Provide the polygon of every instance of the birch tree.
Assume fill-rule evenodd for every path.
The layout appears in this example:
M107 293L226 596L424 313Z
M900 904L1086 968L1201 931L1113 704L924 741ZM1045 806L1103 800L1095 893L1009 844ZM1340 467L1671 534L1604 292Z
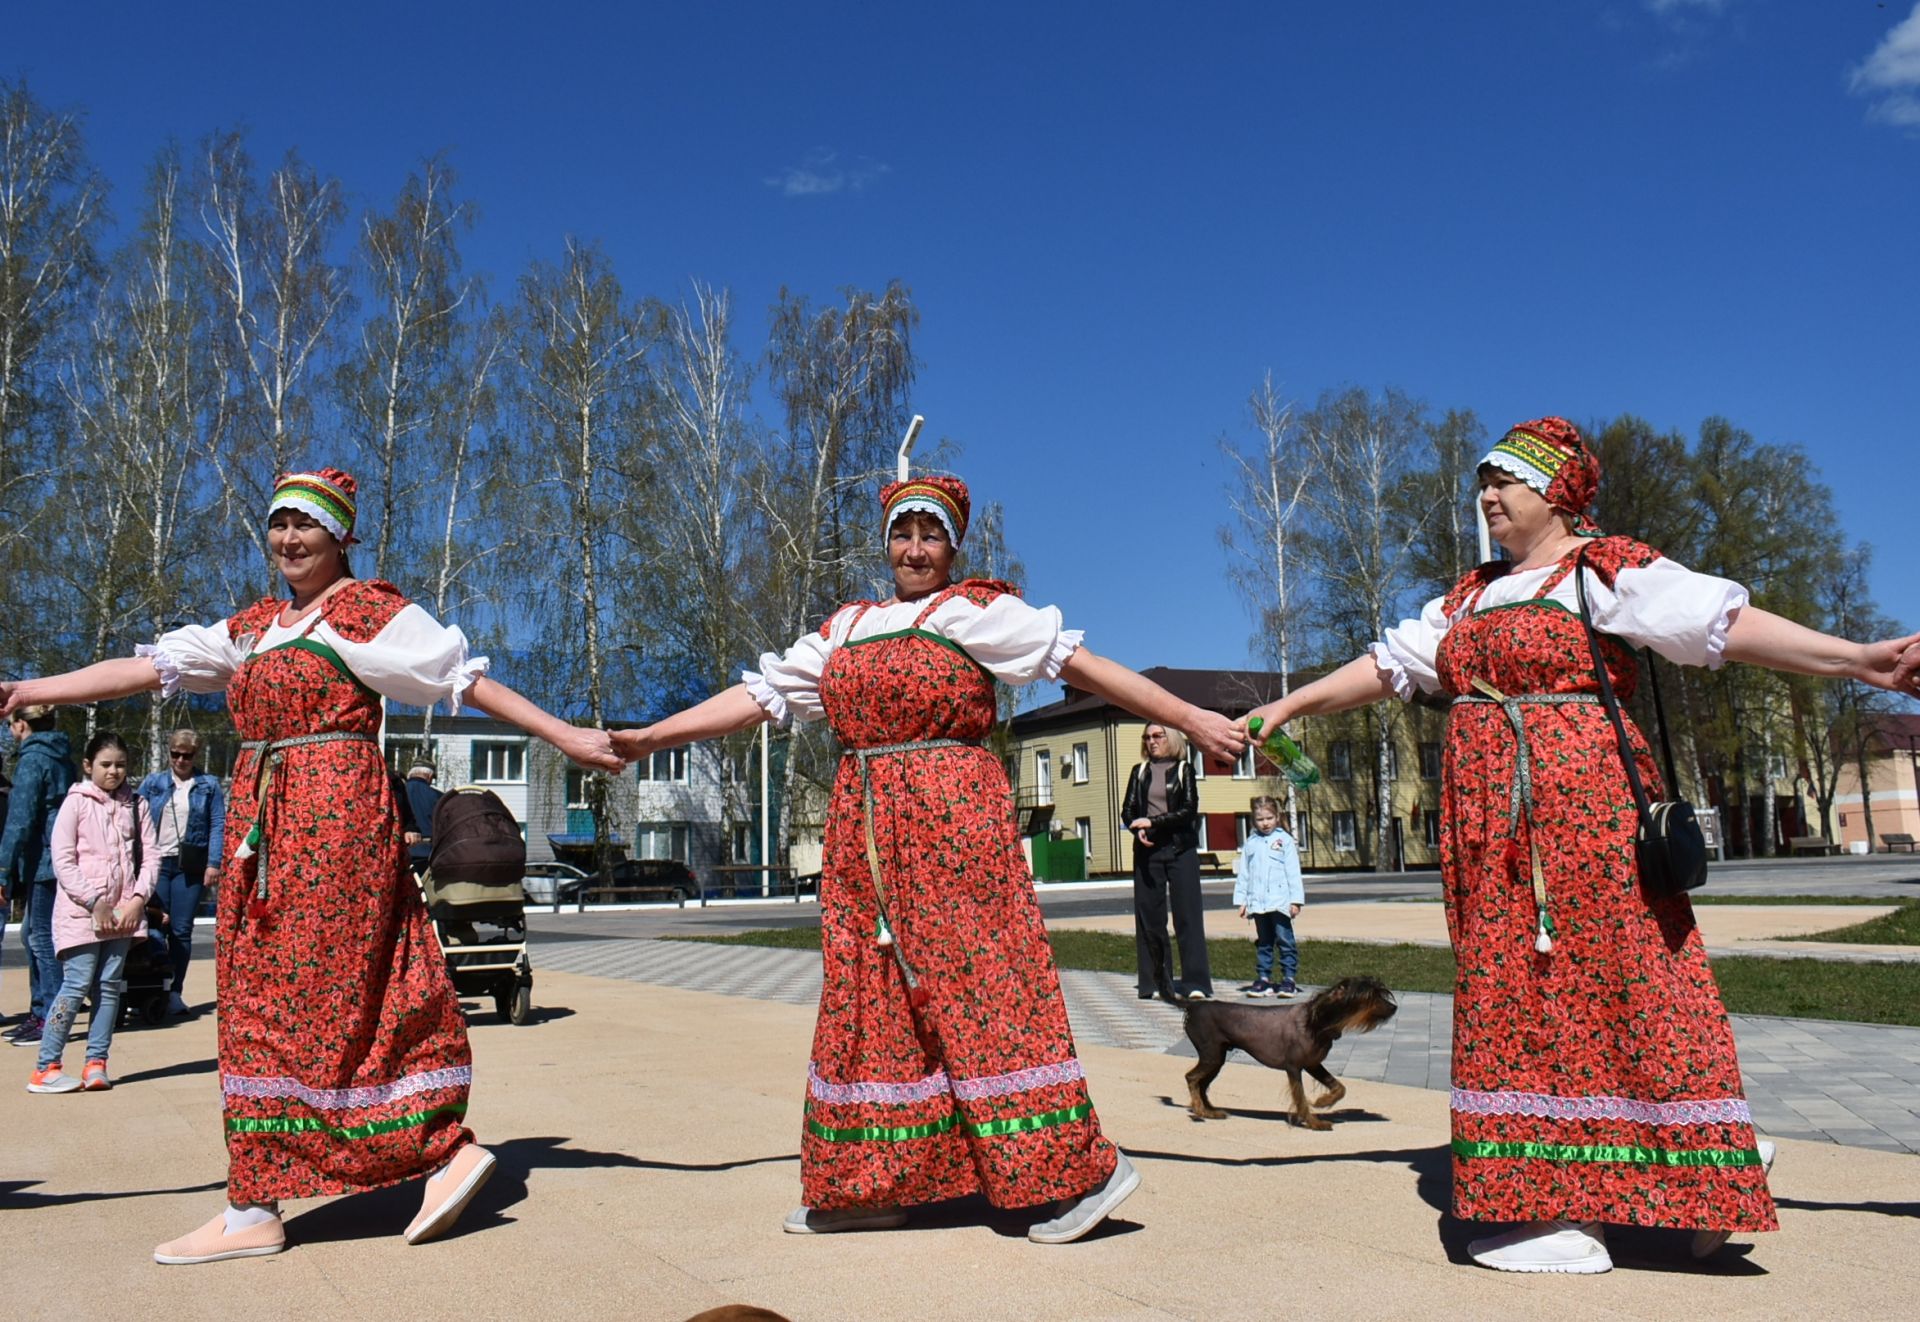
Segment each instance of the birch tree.
M222 418L206 437L206 457L215 476L223 519L236 532L243 530L255 553L248 565L231 565L233 600L243 599L265 580L268 559L262 511L279 476L298 468L312 445L316 373L351 297L346 270L330 261L329 250L346 210L336 181L317 172L293 153L259 182L240 134L218 134L204 146L199 208L215 332L211 342L227 385Z
M1312 555L1324 620L1341 653L1353 656L1399 620L1417 583L1413 572L1415 548L1441 505L1420 477L1426 433L1421 407L1393 389L1377 397L1357 388L1323 398L1299 423L1304 452L1316 476L1306 495L1313 515ZM1390 700L1374 704L1369 712L1376 755L1375 858L1381 867L1387 862L1392 811L1392 745L1399 704Z
M64 411L56 381L58 357L50 352L62 329L82 319L98 267L94 241L104 215L106 186L87 161L78 116L45 108L23 83L0 79L0 578L17 586L39 571L34 534L57 486L59 465L48 430ZM22 654L48 623L30 618L21 594L15 593L16 608L0 656L12 673L34 668L37 659Z
M772 387L785 423L760 485L770 545L782 566L769 580L778 598L779 636L788 641L802 634L875 577L883 562L874 514L879 484L891 474L893 453L906 420L906 402L916 369L910 339L920 316L905 288L894 282L877 296L865 290L846 290L844 304L816 310L806 299L783 290L773 310L768 359ZM784 844L789 834L796 778L800 775L807 735L796 734L783 768L779 836ZM809 778L822 781L817 767Z

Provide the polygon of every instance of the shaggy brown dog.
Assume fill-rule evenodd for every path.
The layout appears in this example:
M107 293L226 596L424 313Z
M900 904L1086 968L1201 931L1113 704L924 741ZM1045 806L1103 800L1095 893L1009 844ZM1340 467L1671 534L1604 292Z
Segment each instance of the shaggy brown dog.
M1349 977L1302 1003L1279 1008L1213 1001L1186 1004L1185 1029L1199 1056L1198 1064L1185 1075L1190 1091L1190 1110L1196 1119L1226 1118L1227 1113L1210 1105L1205 1091L1221 1070L1229 1050L1236 1047L1267 1067L1286 1071L1291 1089L1293 1120L1312 1130L1330 1129L1329 1121L1313 1115L1301 1081L1302 1071L1311 1075L1328 1090L1310 1103L1312 1108L1329 1108L1345 1096L1344 1086L1321 1066L1332 1045L1344 1032L1368 1032L1392 1017L1398 1008L1389 989L1373 977Z

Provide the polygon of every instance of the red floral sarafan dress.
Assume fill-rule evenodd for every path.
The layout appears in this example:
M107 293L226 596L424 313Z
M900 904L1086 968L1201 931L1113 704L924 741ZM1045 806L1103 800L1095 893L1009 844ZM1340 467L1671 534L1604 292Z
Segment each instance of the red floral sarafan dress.
M846 749L829 805L822 886L823 990L811 1056L801 1154L804 1203L814 1208L920 1204L982 1191L996 1206L1023 1207L1081 1194L1105 1181L1116 1165L1115 1149L1101 1134L1073 1040L1028 866L1019 847L1009 783L999 760L981 744L996 720L994 678L953 640L927 627L933 614L956 595L983 607L1010 588L971 580L932 598L907 627L845 642L828 655L817 693L836 737ZM895 946L876 940L883 904ZM918 985L911 997L904 962Z
M1632 842L1638 815L1606 709L1597 702L1565 699L1599 692L1583 623L1557 595L1570 592L1571 555L1528 597L1487 607L1479 599L1507 567L1483 565L1447 595L1441 612L1452 621L1437 645L1438 687L1456 699L1449 721L1443 776L1442 872L1448 922L1458 964L1452 1073L1454 1211L1462 1218L1496 1221L1567 1220L1754 1231L1777 1228L1740 1077L1733 1037L1687 897L1652 898L1640 887ZM1660 562L1657 552L1623 537L1588 542L1589 583L1612 595L1619 574ZM1637 683L1633 651L1618 638L1602 636L1611 682L1624 703ZM1542 919L1533 884L1533 849L1541 859L1551 951L1535 950ZM1640 772L1651 793L1660 794L1658 772L1637 729L1632 731ZM1488 702L1478 680L1515 702ZM1526 784L1515 720L1524 726Z
M248 653L226 687L230 710L245 747L235 767L217 912L218 1055L230 1165L229 1197L236 1202L331 1195L375 1188L428 1174L472 1137L464 1128L472 1061L462 1014L416 885L406 868L399 815L377 742L380 702L326 643L302 637ZM334 634L353 643L369 642L407 603L389 584L356 581L326 600L321 616ZM285 605L269 598L231 617L227 631L240 646L266 633ZM263 905L236 865L236 854L258 824L258 863L266 870Z

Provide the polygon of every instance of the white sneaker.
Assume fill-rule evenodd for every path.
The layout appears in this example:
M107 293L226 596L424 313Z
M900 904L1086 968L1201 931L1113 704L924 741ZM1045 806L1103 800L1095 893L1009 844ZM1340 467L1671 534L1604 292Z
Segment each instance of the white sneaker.
M1599 1222L1580 1223L1554 1221L1530 1223L1509 1232L1470 1243L1467 1250L1475 1262L1496 1270L1535 1273L1596 1274L1611 1271L1612 1263Z
M1089 1233L1119 1206L1140 1185L1140 1176L1124 1153L1118 1153L1115 1170L1101 1185L1076 1199L1063 1199L1055 1206L1055 1217L1030 1227L1028 1237L1031 1242L1046 1244L1063 1244L1075 1241Z
M904 1209L897 1207L858 1207L824 1210L813 1209L802 1206L796 1209L784 1219L783 1228L786 1233L813 1234L894 1229L906 1224L907 1215Z
M1703 1259L1712 1255L1728 1242L1733 1232L1729 1230L1717 1230L1701 1229L1694 1233L1690 1249L1691 1256L1696 1259ZM1769 1174L1776 1154L1776 1145L1772 1140L1760 1139L1755 1143L1761 1159L1763 1174Z

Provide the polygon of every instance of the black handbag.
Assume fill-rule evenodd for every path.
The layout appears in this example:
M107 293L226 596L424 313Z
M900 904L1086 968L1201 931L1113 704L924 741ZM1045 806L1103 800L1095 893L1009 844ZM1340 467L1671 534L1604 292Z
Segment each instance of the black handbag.
M1705 882L1707 874L1707 849L1703 831L1691 805L1680 800L1651 802L1642 781L1591 617L1585 588L1583 547L1574 566L1579 613L1587 635L1602 699L1614 727L1619 750L1638 810L1639 824L1634 841L1641 883L1650 895L1665 897L1696 889ZM1657 679L1650 653L1649 668L1668 790L1677 793L1677 776Z

